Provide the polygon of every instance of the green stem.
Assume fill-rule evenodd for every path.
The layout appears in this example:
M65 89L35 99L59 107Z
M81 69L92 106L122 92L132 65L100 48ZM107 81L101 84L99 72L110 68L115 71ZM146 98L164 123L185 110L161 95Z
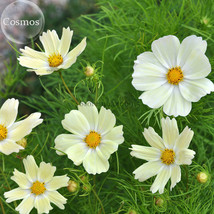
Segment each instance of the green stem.
M5 214L5 212L2 201L0 199L0 204L2 212L2 214Z
M102 210L103 212L103 214L105 214L104 208L102 202L94 189L93 187L92 190L95 196L99 202Z
M68 87L63 78L61 71L59 71L59 74L62 81L66 89L71 96L73 98L77 105L79 105L79 102L77 100L71 92Z

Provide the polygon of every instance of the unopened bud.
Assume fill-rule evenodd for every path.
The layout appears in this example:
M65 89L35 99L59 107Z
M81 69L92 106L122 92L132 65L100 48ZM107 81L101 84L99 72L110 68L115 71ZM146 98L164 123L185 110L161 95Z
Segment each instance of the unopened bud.
M27 144L27 140L24 138L22 138L22 139L16 142L16 143L24 148L26 148Z
M164 202L165 201L161 198L157 198L155 201L155 204L160 207L163 206Z
M86 67L84 72L87 77L89 77L93 76L94 72L94 68L92 66L88 66Z
M198 182L202 183L206 183L208 179L208 176L205 172L201 172L197 174L197 178Z
M74 180L69 180L67 188L69 192L76 192L78 187L78 186L77 182L73 181Z
M131 210L127 213L130 214L136 214L138 213L134 210Z

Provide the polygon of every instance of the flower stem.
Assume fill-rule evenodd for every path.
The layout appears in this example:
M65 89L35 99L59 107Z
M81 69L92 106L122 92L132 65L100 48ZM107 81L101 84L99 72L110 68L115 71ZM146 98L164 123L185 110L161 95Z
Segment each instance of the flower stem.
M103 214L105 214L104 208L102 202L94 189L93 187L92 190L95 196L99 202L102 210L103 212Z
M66 89L71 96L73 98L77 105L79 105L79 102L77 100L71 92L68 87L63 78L61 71L59 71L59 74L62 81Z
M5 212L3 204L0 198L0 204L2 212L2 214L5 214Z

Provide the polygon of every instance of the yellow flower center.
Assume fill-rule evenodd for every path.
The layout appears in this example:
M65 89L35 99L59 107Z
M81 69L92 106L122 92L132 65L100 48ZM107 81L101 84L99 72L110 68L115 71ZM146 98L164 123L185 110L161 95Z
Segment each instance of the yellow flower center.
M31 193L33 193L37 195L39 195L45 192L46 189L44 185L45 185L45 184L38 181L37 181L35 182L34 182L31 188Z
M164 164L170 165L170 164L174 163L175 153L172 149L165 149L162 153L161 159Z
M60 54L56 54L54 53L53 55L49 56L48 60L50 68L51 67L57 67L63 63L63 59L61 55Z
M8 131L6 127L2 125L0 125L0 141L4 140L5 139L6 139Z
M179 82L183 80L183 73L180 67L174 67L170 69L169 69L167 74L166 74L168 82L171 84L177 85Z
M98 135L98 133L94 131L90 131L90 133L86 136L84 140L90 148L95 148L99 145L101 141L101 137L99 133Z

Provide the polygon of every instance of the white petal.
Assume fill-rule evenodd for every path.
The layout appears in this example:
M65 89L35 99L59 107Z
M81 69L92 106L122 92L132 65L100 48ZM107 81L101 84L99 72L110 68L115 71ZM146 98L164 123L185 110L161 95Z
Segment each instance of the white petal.
M160 160L161 155L161 151L158 149L153 147L149 147L137 145L130 145L133 147L131 148L132 152L130 154L135 157L145 160L150 161L155 161Z
M40 59L38 58L34 58L25 56L21 56L18 58L20 65L21 65L28 68L35 69L43 68L47 66L48 62Z
M53 177L56 170L56 167L51 165L50 163L41 162L39 167L38 170L38 180L41 182L45 182L45 183L50 181Z
M10 132L10 139L15 140L13 141L18 141L20 140L27 135L31 133L32 129L34 128L43 122L43 119L40 119L41 115L41 113L33 113L25 119L15 123L11 126L9 130Z
M161 120L162 130L162 135L166 148L171 149L172 149L179 135L179 132L176 120L173 118L171 121L169 117L165 118L167 119L162 118Z
M171 176L171 172L170 167L165 167L164 169L163 167L161 171L160 171L155 179L155 180L150 189L152 192L153 193L157 192L159 189L159 193L162 194L164 192L164 188L166 184Z
M82 105L78 105L78 109L85 117L87 119L90 126L90 130L95 130L97 129L98 119L98 111L96 107L93 103L89 102L86 103L88 104L82 103L80 104Z
M168 69L177 66L177 58L178 52L180 45L180 43L177 37L172 35L168 35L170 36L165 36L156 40L152 43L152 50L157 59Z
M84 138L90 131L90 127L88 122L84 115L79 111L77 110L73 110L69 112L71 113L65 114L65 118L66 119L62 120L62 124L65 130L66 129L68 131L77 135L79 135Z
M29 189L32 185L32 184L28 178L27 178L26 174L23 173L18 171L19 170L14 169L13 176L12 175L11 180L15 181L22 189Z
M33 156L32 155L28 155L24 160L23 158L23 162L25 169L27 177L31 182L35 182L37 179L38 166L37 165Z
M65 175L61 176L54 176L46 185L47 190L50 191L54 191L62 187L67 187L68 185L69 177L68 177Z
M194 133L190 128L186 127L185 128L181 133L177 139L176 143L175 144L175 148L180 149L178 150L185 148L187 149L188 148L191 141L193 137Z
M83 161L83 165L86 171L90 174L100 174L100 173L108 171L109 167L109 165L108 161L104 156L103 154L101 157L101 155L97 153L95 149L89 149L89 150L84 160Z
M179 83L179 88L182 95L185 99L192 102L196 102L200 100L200 98L206 95L208 93L209 95L211 91L214 91L214 85L209 79L203 78L204 79L194 80L185 80Z
M0 125L3 125L7 127L14 123L16 119L18 111L18 109L19 101L13 98L11 99L7 99L2 106L0 110Z
M171 178L171 184L170 189L171 191L173 187L174 188L175 185L179 182L180 182L181 178L181 170L179 166L178 165L174 165L173 167L172 165L171 171L172 169Z
M68 52L70 47L71 41L73 34L73 30L72 32L68 26L67 30L66 28L63 28L63 30L61 40L59 46L59 53L64 57Z
M140 99L142 99L142 102L147 105L151 108L158 108L162 106L165 103L172 93L174 87L170 84L166 83L165 84L153 90L147 91L142 94L139 98Z
M164 150L165 148L163 140L154 130L152 127L149 127L147 130L145 127L143 134L146 140L151 146L161 150Z
M68 158L72 160L73 161L75 165L80 165L83 161L89 149L89 146L88 148L85 142L80 142L76 144L75 144L68 148L65 152L68 156Z
M55 152L59 155L65 155L62 152L65 152L67 149L74 145L79 143L83 141L83 139L78 135L66 134L62 134L58 136L57 136L55 140L55 148L59 150L61 150ZM63 151L61 152L59 151Z
M86 46L86 38L84 38L81 42L80 44L79 44L72 50L66 55L65 60L62 65L61 65L57 68L61 68L66 69L70 67L70 66L76 62L77 58L84 50Z
M186 60L184 65L181 68L182 72L183 70L184 78L187 79L198 79L205 78L211 71L211 66L209 60L203 52L202 52L198 49L194 49L191 53Z
M98 120L98 124L97 131L102 134L100 135L102 136L109 132L115 125L116 121L115 115L114 115L109 108L108 110L102 106L100 111L99 113Z
M61 209L62 209L66 208L64 206L64 204L66 204L67 199L65 198L60 194L56 191L48 191L47 196L49 200Z
M28 57L40 59L44 61L47 61L48 60L47 57L44 52L41 52L34 50L33 49L26 46L25 45L25 49L20 49L21 53L22 51L23 56L27 56Z
M202 37L198 37L194 35L192 35L187 37L186 37L182 42L179 49L178 54L177 60L177 64L182 67L184 64L187 58L191 53L193 49L201 49L199 50L203 53L205 53L207 46L207 42L204 40L202 40Z
M170 116L173 115L176 117L180 115L181 116L186 116L190 113L192 106L191 102L184 99L179 90L178 86L175 86L171 95L164 105L163 109L164 113Z
M25 149L23 147L19 145L15 142L14 141L9 139L6 139L0 142L0 152L4 153L5 155L9 155L14 152L17 153L21 150Z
M20 206L17 206L15 210L18 211L19 211L20 214L29 214L33 208L34 206L34 201L35 197L31 195L30 196L24 199L19 205Z
M54 69L51 69L47 67L46 68L44 67L45 68L33 69L27 69L28 72L34 72L38 75L42 75L40 76L44 75L48 75L53 73L54 71Z
M194 159L195 151L188 149L183 149L179 151L175 160L176 164L180 165L184 164L185 165L190 165L192 162L193 157Z
M53 209L50 204L50 200L43 194L44 195L40 195L36 196L35 201L35 207L37 210L38 214L49 213L49 211Z
M4 193L4 197L7 198L6 202L9 203L13 201L19 200L24 198L28 195L30 195L30 190L27 190L19 188L16 188L12 190Z
M146 163L137 168L133 173L135 174L135 179L137 179L141 182L142 182L159 173L159 172L162 168L163 166L160 161L150 161Z

